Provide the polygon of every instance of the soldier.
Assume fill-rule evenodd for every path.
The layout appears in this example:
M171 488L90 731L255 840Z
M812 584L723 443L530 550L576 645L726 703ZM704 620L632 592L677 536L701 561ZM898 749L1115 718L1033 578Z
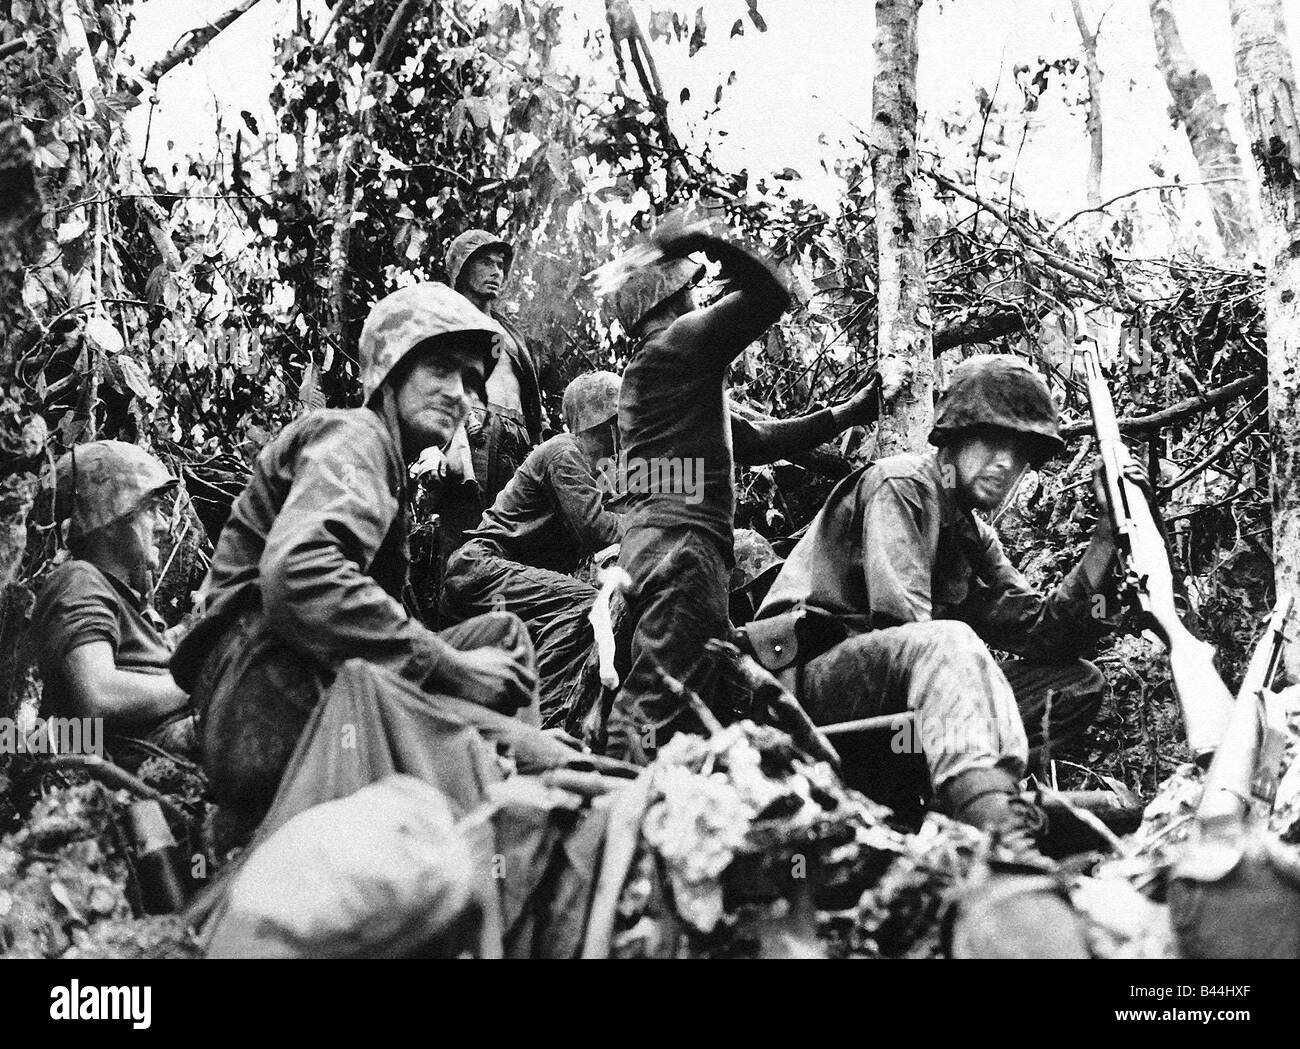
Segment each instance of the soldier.
M494 307L513 261L513 250L507 242L482 229L471 229L457 236L448 247L445 262L450 284L505 331L502 366L494 368L487 382L485 398L476 399L465 422L477 492L470 486L450 487L443 502L443 558L463 542L463 533L476 524L485 507L490 507L529 452L542 439L543 415L536 365L520 331Z
M619 414L620 455L629 475L627 525L619 560L637 588L627 603L624 628L631 633L630 669L610 712L607 747L612 756L644 762L676 727L682 709L663 689L661 669L710 700L712 681L695 673L705 640L728 637L728 581L733 562L733 463L771 462L805 450L868 418L872 406L866 389L846 403L798 419L760 424L745 423L730 413L726 403L726 372L737 356L779 318L790 298L776 271L741 248L697 227L658 236L659 262L640 268L609 297L610 308L632 341L632 357L624 375ZM692 290L704 270L685 256L703 250L719 264L730 291L709 307L696 310ZM694 471L696 485L677 484ZM634 474L651 483L631 485Z
M749 629L768 630L769 640L801 610L819 612L836 618L849 636L820 654L802 651L795 690L814 721L820 725L911 709L929 778L942 810L960 820L1002 833L1008 843L1028 846L1041 821L1039 812L1019 799L1018 782L1027 762L1028 742L1012 686L987 646L1055 663L1052 680L1063 706L1098 703L1103 685L1097 668L1075 657L1109 628L1094 597L1108 587L1115 547L1104 489L1094 471L1094 491L1102 509L1084 558L1048 596L1035 593L1007 558L993 528L974 512L993 513L1009 499L1024 471L1063 450L1056 407L1040 374L1016 357L973 356L957 367L940 405L930 437L936 453L892 455L840 483L787 559ZM777 642L763 647L790 653L793 645Z
M572 681L592 645L592 632L586 618L596 591L571 575L581 561L622 539L623 519L602 506L603 490L596 474L598 463L608 462L615 452L619 378L611 372L598 372L578 377L564 390L563 409L569 432L552 437L530 453L476 529L467 534L467 542L449 559L443 586L440 620L452 624L490 610L499 602L526 622L537 651L544 718L562 698L567 683Z
M52 484L57 519L69 519L68 544L72 557L54 569L43 582L30 626L44 683L43 708L49 717L103 718L106 747L115 761L133 771L150 752L139 740L184 755L191 755L197 744L188 698L167 669L173 648L163 635L163 622L151 606L152 576L159 568L159 543L167 528L166 500L178 483L155 457L137 446L118 441L100 441L82 445L62 457L56 467Z
M178 649L172 665L178 680L191 689L203 723L203 742L208 776L232 833L243 835L264 815L307 718L342 661L358 657L433 692L464 698L507 713L519 710L536 724L534 656L523 625L513 616L482 617L437 635L415 619L408 580L408 469L427 448L445 446L469 411L471 390L481 394L502 334L496 324L443 284L421 284L393 292L373 307L363 329L360 348L364 408L314 411L296 420L263 449L220 537L207 580L205 615Z

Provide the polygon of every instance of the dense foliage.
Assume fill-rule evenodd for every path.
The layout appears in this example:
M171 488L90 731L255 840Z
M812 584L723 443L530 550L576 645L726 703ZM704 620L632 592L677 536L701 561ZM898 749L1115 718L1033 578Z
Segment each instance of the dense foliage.
M3 478L0 564L7 586L0 621L0 710L33 693L19 640L37 581L59 545L35 498L38 469L77 442L111 436L150 444L183 475L189 502L176 510L177 557L163 585L165 613L178 616L204 567L204 553L259 446L301 410L357 402L356 339L369 302L412 280L440 279L446 242L469 225L497 230L518 247L509 291L539 358L549 399L580 371L620 364L624 347L585 292L582 277L671 209L719 216L784 262L799 305L736 365L733 394L764 413L795 415L851 393L874 369L876 253L867 145L837 166L844 194L830 214L799 198L799 172L721 171L705 142L685 147L671 131L672 84L657 95L615 71L615 42L604 26L586 31L581 72L568 67L563 0L412 4L391 0L342 4L326 26L304 19L274 43L282 75L271 96L278 127L259 127L252 114L222 114L213 155L176 158L164 169L141 170L122 115L167 86L141 83L129 59L130 2L79 4L97 83L82 84L60 2L0 0L0 123L29 133L34 181L7 172L0 296ZM1087 419L1070 352L1077 336L1093 333L1113 368L1120 414L1138 417L1264 370L1258 274L1223 269L1192 246L1169 258L1138 258L1142 229L1117 208L1103 244L1089 243L1079 223L1052 223L1020 207L1013 179L988 174L1044 91L1074 84L1074 59L1060 58L1016 70L1022 97L1000 108L982 94L974 112L933 121L927 225L931 301L941 373L962 353L993 348L1029 355L1050 375L1069 420ZM1260 388L1139 435L1133 445L1156 477L1191 609L1219 651L1230 684L1268 600L1270 572L1266 406ZM1071 759L1148 790L1179 755L1167 682L1151 647L1124 641L1102 656L1118 700ZM1088 438L1079 437L1066 460L1029 479L1002 527L1035 583L1051 584L1075 561L1091 527ZM738 523L787 536L809 521L830 482L797 466L745 472ZM706 47L705 14L665 3L647 23L653 47ZM836 451L854 463L872 456L870 434L853 434ZM756 4L727 0L737 18L764 32Z

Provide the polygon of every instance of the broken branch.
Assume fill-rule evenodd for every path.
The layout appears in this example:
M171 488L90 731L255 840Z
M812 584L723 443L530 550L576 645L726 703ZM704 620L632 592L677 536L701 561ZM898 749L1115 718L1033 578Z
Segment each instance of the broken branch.
M1121 432L1128 434L1136 434L1153 432L1174 424L1208 409L1231 401L1245 394L1264 387L1266 380L1264 376L1258 375L1241 378L1198 397L1187 399L1161 411L1145 416L1122 418L1117 421ZM1061 436L1066 440L1092 433L1092 421L1088 420L1061 426Z

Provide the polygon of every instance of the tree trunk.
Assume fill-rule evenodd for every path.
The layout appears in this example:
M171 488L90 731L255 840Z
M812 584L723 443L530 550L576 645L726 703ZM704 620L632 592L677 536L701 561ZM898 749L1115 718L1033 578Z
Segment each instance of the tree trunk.
M1253 207L1247 188L1240 158L1223 116L1223 106L1218 102L1211 80L1195 63L1184 47L1170 0L1149 0L1158 65L1172 98L1171 115L1183 125L1211 204L1214 219L1225 253L1234 258L1253 258L1259 253Z
M1300 134L1295 107L1296 84L1280 0L1229 0L1238 87L1247 132L1261 181L1264 212L1261 249L1267 270L1264 298L1268 352L1273 546L1277 594L1300 596L1300 177ZM1286 666L1293 680L1300 680L1300 645L1286 649Z
M920 0L877 0L874 50L876 62L872 102L874 147L872 161L879 268L877 348L884 404L878 430L880 456L925 449L933 419L934 368L931 319L926 282L924 240L921 227L918 188L916 73L917 63L917 24Z
M357 184L354 159L367 137L373 113L368 109L357 116L355 129L345 134L340 142L336 164L336 179L333 223L329 259L330 313L329 334L341 357L355 357L357 348L353 336L355 329L350 323L352 251L351 235L353 216L361 202L364 187ZM376 92L397 48L421 8L417 0L402 0L390 19L379 42L366 75L363 92Z
M1089 89L1088 100L1087 130L1090 141L1090 154L1086 192L1088 207L1096 210L1088 219L1090 230L1096 243L1102 243L1104 215L1102 211L1103 131L1101 107L1101 87L1102 75L1097 58L1097 34L1088 28L1080 0L1072 0L1072 9L1083 47L1085 67Z

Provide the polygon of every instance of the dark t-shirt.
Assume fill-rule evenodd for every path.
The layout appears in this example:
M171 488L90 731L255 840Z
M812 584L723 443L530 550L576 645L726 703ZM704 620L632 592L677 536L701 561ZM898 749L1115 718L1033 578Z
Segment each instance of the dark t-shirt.
M123 670L153 674L167 674L171 651L158 628L146 617L144 604L125 584L86 561L73 559L61 564L48 576L42 588L32 617L31 636L36 639L39 665L44 683L44 706L46 715L73 716L71 696L64 670L67 657L76 647L101 640L111 645L116 666ZM157 726L136 726L136 731L142 734ZM170 715L159 720L160 725L171 719Z

